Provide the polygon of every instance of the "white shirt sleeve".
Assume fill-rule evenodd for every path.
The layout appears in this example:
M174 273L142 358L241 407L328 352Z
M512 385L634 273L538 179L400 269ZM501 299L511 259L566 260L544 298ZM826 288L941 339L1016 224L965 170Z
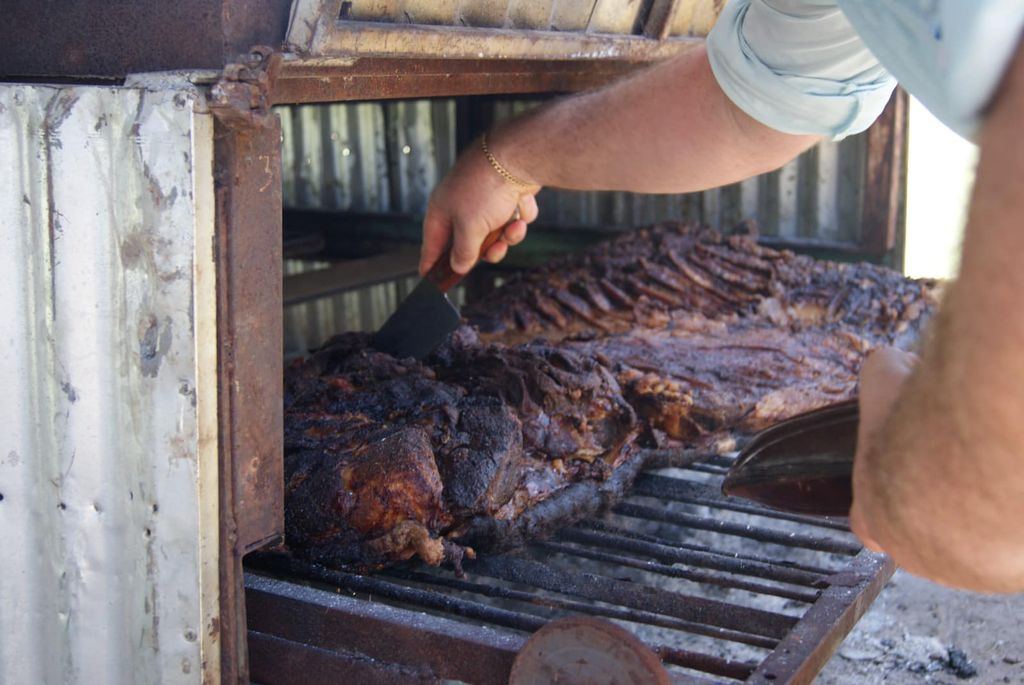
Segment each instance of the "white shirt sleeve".
M835 2L827 0L730 0L707 39L708 55L713 73L725 93L740 109L767 126L786 133L818 135L839 139L864 130L877 118L890 97L896 82L866 47Z
M838 0L845 14L879 59L883 61L904 87L950 128L970 139L975 135L1024 34L1024 0L874 0Z

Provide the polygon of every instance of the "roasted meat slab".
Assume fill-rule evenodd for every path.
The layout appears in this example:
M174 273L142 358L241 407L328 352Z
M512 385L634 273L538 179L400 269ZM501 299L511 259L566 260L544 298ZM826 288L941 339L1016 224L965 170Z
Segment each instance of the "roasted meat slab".
M465 312L469 322L425 362L395 359L368 347L369 336L345 333L291 366L286 375L286 542L294 554L360 569L374 568L417 556L430 563L457 562L468 547L489 550L511 547L590 514L621 496L644 461L643 447L673 447L717 451L732 449L737 439L794 414L852 397L863 354L878 343L910 344L935 305L936 287L872 265L832 264L762 247L749 237L729 236L691 226L667 225L633 232L590 252L520 276Z
M287 542L293 550L314 558L366 569L418 555L427 562L458 561L462 547L447 540L473 541L469 531L488 531L511 525L531 506L579 480L603 482L617 469L635 458L636 417L611 374L594 359L539 343L512 348L481 345L471 330L464 330L435 357L431 367L412 360L398 360L368 347L368 335L342 335L290 368L286 377L285 465Z
M860 363L869 344L858 336L817 328L789 329L759 319L711 320L697 315L684 319L677 317L672 326L659 329L638 328L631 332L562 342L563 347L596 358L615 372L626 399L639 416L644 431L640 441L646 446L699 448L710 453L735 450L737 436L749 435L794 414L853 397Z
M462 314L481 331L481 338L509 343L541 337L557 340L583 333L604 334L670 326L674 313L700 314L711 320L737 316L758 318L781 327L800 326L833 327L853 333L873 343L911 343L935 303L936 284L932 281L907 279L897 272L865 263L854 264L829 262L757 245L751 225L743 225L746 234L723 236L716 231L685 224L664 224L627 233L584 254L556 260L545 267L519 275L490 296L466 308Z

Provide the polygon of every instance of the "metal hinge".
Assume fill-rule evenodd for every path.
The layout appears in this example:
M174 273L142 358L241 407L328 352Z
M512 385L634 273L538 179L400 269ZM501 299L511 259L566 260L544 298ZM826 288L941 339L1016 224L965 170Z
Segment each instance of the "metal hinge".
M259 128L266 126L271 115L269 94L281 63L281 54L266 46L254 46L248 54L240 56L238 62L226 65L221 77L211 89L210 109L219 120L228 126Z

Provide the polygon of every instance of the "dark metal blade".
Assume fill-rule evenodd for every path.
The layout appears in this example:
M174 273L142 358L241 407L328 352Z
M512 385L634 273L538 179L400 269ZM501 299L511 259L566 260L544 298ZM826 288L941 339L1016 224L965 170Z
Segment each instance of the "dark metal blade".
M726 477L722 487L724 494L742 497L778 509L796 513L826 516L847 516L852 502L852 471L859 415L855 400L803 414L771 427L756 436L741 452Z
M429 281L422 279L417 286L403 301L375 335L372 341L373 347L399 358L412 357L422 360L447 339L448 335L458 327L461 315L445 294Z

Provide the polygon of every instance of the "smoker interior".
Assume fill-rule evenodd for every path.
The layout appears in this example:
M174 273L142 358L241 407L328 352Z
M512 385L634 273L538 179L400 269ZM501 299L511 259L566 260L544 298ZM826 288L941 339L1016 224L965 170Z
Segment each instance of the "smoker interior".
M604 516L580 522L522 550L467 562L461 579L451 570L409 564L364 577L270 554L251 559L246 584L251 673L255 681L270 683L327 682L342 676L364 682L435 682L506 683L516 654L530 634L554 619L577 615L601 616L629 629L660 657L674 683L809 683L895 570L889 558L864 551L842 520L795 516L723 497L719 488L731 457L712 457L685 465L647 471L638 478L629 496ZM677 464L684 455L663 454L660 458Z
M818 519L776 512L720 495L720 483L732 457L663 452L645 463L664 466L641 474L628 497L604 516L583 521L522 550L466 562L464 576L414 563L363 576L262 552L246 558L245 594L251 675L256 682L506 682L516 654L530 634L555 618L577 615L599 616L625 626L654 650L677 683L810 682L894 571L890 559L864 551L842 520ZM538 103L488 97L280 107L283 135L285 357L296 356L342 330L375 330L414 284L420 220L430 190L455 160L456 152L494 122ZM499 286L511 269L528 267L566 250L583 248L626 227L666 219L702 221L726 229L747 210L760 208L765 241L809 250L821 256L865 257L856 213L826 227L825 212L787 214L787 183L795 196L830 154L838 167L857 172L864 156L855 141L815 151L775 174L709 194L644 197L622 194L545 192L538 198L542 218L503 266L481 266L452 296L459 305ZM840 194L830 208L837 215L852 202Z

